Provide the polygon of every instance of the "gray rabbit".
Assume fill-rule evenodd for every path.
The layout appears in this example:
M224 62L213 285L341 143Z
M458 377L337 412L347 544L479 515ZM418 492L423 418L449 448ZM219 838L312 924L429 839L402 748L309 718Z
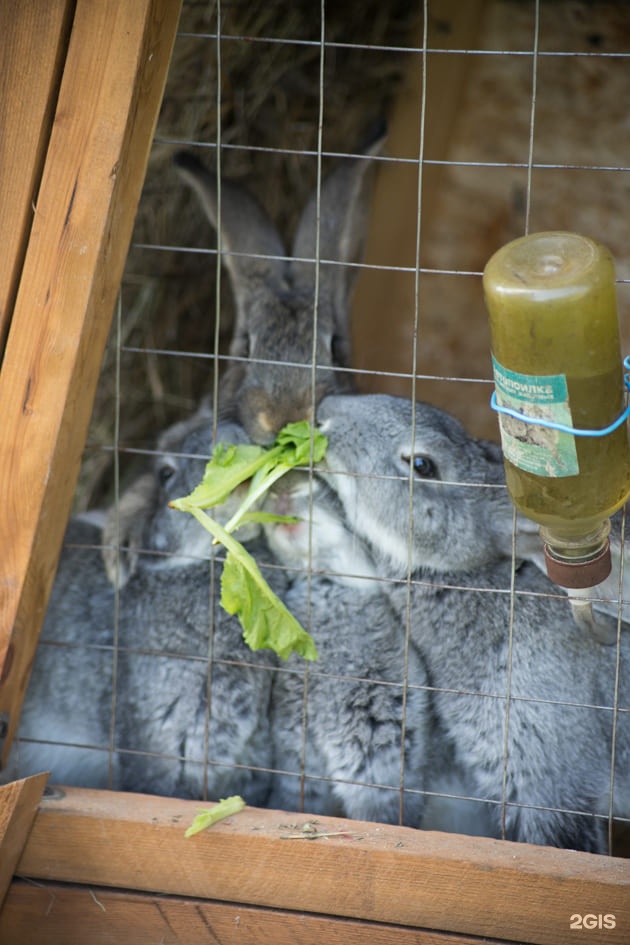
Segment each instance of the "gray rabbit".
M365 239L374 156L384 144L381 135L365 149L363 155L341 161L322 183L319 198L320 233L317 241L318 195L315 190L303 210L294 239L293 258L287 258L278 231L256 199L240 186L225 179L221 183L221 216L218 220L217 179L189 152L177 152L174 161L184 180L195 190L213 226L220 229L221 243L236 305L236 319L230 349L231 359L221 381L218 402L219 418L237 420L254 443L268 445L287 422L313 418L314 405L326 394L351 390L351 380L347 370L350 357L349 307ZM139 477L109 512L104 529L104 560L110 580L120 588L134 571L137 549L141 547L145 518L152 516L155 505L155 479ZM316 252L322 261L317 272L317 308L315 312ZM210 412L209 397L198 410ZM200 540L193 533L198 526L192 522L191 543Z
M271 723L276 770L269 805L296 811L302 805L307 812L397 823L419 826L423 805L424 771L427 765L426 735L429 725L427 678L422 661L412 648L406 656L405 632L375 576L374 565L362 541L347 529L338 501L319 479L310 483L303 473L280 481L277 494L267 502L271 509L301 517L298 525L266 525L268 543L277 560L290 568L291 584L283 600L296 618L309 627L318 648L319 661L306 667L303 661L292 659L276 673L272 698ZM405 758L404 783L402 777L403 745Z
M220 227L221 249L233 291L236 315L230 353L232 358L221 382L220 409L240 422L254 443L269 444L287 422L312 418L316 404L323 395L350 389L351 383L344 369L350 365L349 306L365 240L373 164L370 158L382 148L382 135L359 156L342 160L311 195L301 215L293 241L292 258L288 258L279 233L259 203L239 185L223 179L221 183L221 216L218 220L217 178L188 151L175 154L175 165L200 198L204 210L215 229Z
M511 564L507 497L495 449L468 436L457 421L435 408L384 395L324 398L318 411L319 424L329 440L324 477L341 501L350 525L368 544L388 587L388 595L402 622L409 619L411 640L426 664L437 718L476 798L488 801L495 837L604 853L606 849L605 825L612 794L617 816L630 815L630 687L626 635L620 656L619 702L614 712L618 648L603 647L575 625L563 594L530 562ZM615 779L611 784L611 751L615 734Z
M200 525L191 516L168 508L168 499L186 494L201 480L212 437L212 417L203 411L164 434L151 473L152 514L142 516L141 552L137 552L133 572L119 591L108 580L100 552L64 547L24 707L20 736L57 742L44 750L35 745L24 760L22 744L16 746L17 765L22 773L24 763L52 769L53 781L198 798L240 793L252 804L263 804L268 793L271 746L268 728L268 709L275 656L269 651L252 653L243 641L239 622L219 608L221 557ZM245 432L233 423L218 424L218 436L227 443L245 441ZM87 525L72 519L67 535L74 542L86 532ZM285 587L283 572L275 568L268 577L277 593ZM87 536L93 546L100 545L101 530L91 525ZM236 498L214 513L224 520L232 513ZM253 546L253 552L264 568L264 548ZM87 754L76 746L96 746Z
M212 423L202 418L196 426L193 419L161 439L162 448L169 439L172 451L158 457L154 467L155 488L153 513L145 521L140 558L133 574L121 592L121 600L125 605L119 631L120 654L118 682L120 695L116 743L120 749L120 785L123 789L173 794L182 797L220 797L240 792L251 805L264 804L268 791L271 748L268 726L268 711L275 656L271 651L252 652L243 640L240 624L221 609L219 602L223 552L193 517L167 507L171 499L190 493L202 477L205 464L201 457L211 441ZM239 534L262 567L270 555L252 532ZM244 431L232 423L219 424L219 440L237 444L245 439ZM276 593L282 593L285 583L283 572L275 568L265 575ZM234 493L226 505L212 513L225 520L239 501Z
M117 780L117 760L112 751L113 687L115 659L113 647L115 635L114 592L105 572L101 558L102 524L91 515L72 518L67 527L64 544L21 714L18 731L7 764L0 777L3 782L45 771L51 771L51 781L85 787L109 787Z

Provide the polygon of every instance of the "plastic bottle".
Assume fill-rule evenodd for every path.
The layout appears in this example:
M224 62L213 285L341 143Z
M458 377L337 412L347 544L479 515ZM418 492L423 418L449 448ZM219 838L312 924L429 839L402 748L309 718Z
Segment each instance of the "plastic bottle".
M529 417L540 418L577 429L602 430L614 422L624 410L623 378L616 305L614 262L607 248L588 238L567 232L544 232L517 239L495 253L486 266L482 283L489 313L497 404ZM630 493L630 456L626 423L604 436L579 436L499 414L508 490L515 505L525 515L541 525L549 578L566 588L590 588L602 582L610 574L609 517L625 503Z

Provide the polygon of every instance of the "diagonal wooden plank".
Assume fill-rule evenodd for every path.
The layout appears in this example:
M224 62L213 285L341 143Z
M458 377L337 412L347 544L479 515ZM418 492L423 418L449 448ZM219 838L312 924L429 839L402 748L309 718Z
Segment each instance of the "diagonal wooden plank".
M40 801L48 779L48 774L45 773L0 786L0 909L30 831L37 807Z
M8 723L2 757L5 761L16 725L71 503L101 361L130 238L178 20L180 2L172 0L77 0L69 47L35 213L0 376L1 455L0 474L0 709Z
M8 328L33 215L33 207L51 127L68 40L75 0L45 0L16 4L14 0L0 0L0 35L2 39L2 56L0 60L0 205L0 247L0 360Z

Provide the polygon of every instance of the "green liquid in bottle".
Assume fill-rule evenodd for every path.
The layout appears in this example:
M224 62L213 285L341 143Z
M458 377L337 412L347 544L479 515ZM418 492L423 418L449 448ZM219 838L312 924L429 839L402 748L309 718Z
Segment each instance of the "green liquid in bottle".
M484 292L489 313L498 402L526 415L550 419L575 428L602 429L611 424L624 409L622 365L618 330L613 260L607 249L594 241L572 233L551 232L530 235L506 245L491 258L484 271ZM608 519L630 496L630 455L626 425L603 437L581 437L500 416L507 484L513 502L523 514L542 525L546 542L564 557L589 557L606 539Z
M630 459L626 428L623 426L605 437L575 437L575 444L579 473L569 477L545 477L524 470L506 459L505 466L508 489L515 504L529 518L563 535L570 536L592 531L604 519L608 518L624 504L630 491ZM610 402L610 389L615 390L619 381L619 370L595 377L568 382L569 397L575 426L586 428L604 428L623 411L622 397L608 421L592 423L584 414L594 415L602 412L597 408L603 403ZM580 402L586 407L578 412L584 418L581 423L576 418Z

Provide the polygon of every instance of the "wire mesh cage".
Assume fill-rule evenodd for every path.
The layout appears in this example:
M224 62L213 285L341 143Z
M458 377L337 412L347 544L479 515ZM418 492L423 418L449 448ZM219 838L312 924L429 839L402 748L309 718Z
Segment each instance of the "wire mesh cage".
M623 521L616 539L621 558L617 589L604 602L616 627L614 645L603 647L576 625L563 593L540 573L536 535L519 533L505 489L496 420L489 408L492 364L480 273L493 251L516 236L549 228L584 232L608 245L616 259L620 311L624 313L630 275L623 205L630 173L624 151L630 24L624 3L499 0L468 4L374 2L357 18L342 4L269 5L263 12L243 3L197 3L185 2L162 111L98 392L77 496L9 771L20 776L46 767L63 783L213 800L239 793L251 804L618 853L628 846L628 685L623 626ZM273 511L303 519L241 533L270 584L315 639L320 661L279 660L267 650L251 651L219 602L225 553L192 518L167 504L195 488L216 443L270 442L283 422L317 418L331 449L323 479L310 467L273 496ZM180 165L203 180L206 211L173 166L173 155L184 150Z

